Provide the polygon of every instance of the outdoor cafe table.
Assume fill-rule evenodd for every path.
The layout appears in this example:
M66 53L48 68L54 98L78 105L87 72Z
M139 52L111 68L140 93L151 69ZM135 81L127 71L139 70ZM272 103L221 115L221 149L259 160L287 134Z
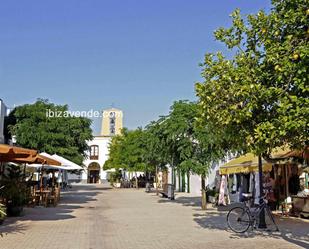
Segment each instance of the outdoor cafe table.
M36 192L35 190L36 194L40 196L40 205L43 205L43 203L45 207L47 207L48 197L50 195L51 191L49 190L36 190Z

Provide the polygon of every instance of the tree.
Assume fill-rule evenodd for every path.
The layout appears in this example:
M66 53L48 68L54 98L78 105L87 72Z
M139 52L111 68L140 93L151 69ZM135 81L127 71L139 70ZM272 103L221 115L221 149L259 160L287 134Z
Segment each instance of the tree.
M203 208L206 208L205 181L210 165L215 161L222 157L221 150L213 150L213 144L209 137L205 128L197 124L196 119L198 112L198 107L196 103L188 101L182 100L174 102L170 109L170 113L166 116L161 117L158 121L151 123L147 128L154 136L154 153L156 156L156 160L162 162L162 164L169 164L172 169L172 184L175 184L175 170L177 170L179 175L182 175L182 180L187 174L188 190L189 192L189 181L191 173L195 173L201 176L202 188L202 197ZM152 149L150 147L146 152L151 153ZM184 181L182 185L184 192Z
M242 151L251 151L257 154L262 154L266 157L270 155L271 151L278 146L287 145L294 147L304 147L308 142L309 105L308 94L308 74L307 70L308 60L308 6L304 0L294 0L287 1L273 0L273 8L269 14L261 11L254 15L248 15L246 19L241 16L239 9L232 13L233 26L227 29L221 28L215 32L216 39L223 42L228 48L236 52L234 58L228 59L220 52L216 54L207 54L202 65L204 82L196 84L196 90L202 112L202 122L208 125L218 141L223 145L228 143L231 149Z
M39 99L33 104L28 104L16 107L10 114L8 127L11 135L15 135L17 140L18 145L32 149L36 149L42 152L46 152L50 154L56 153L69 159L78 164L82 164L83 160L86 155L85 153L88 149L87 140L92 140L91 120L83 117L74 117L68 114L68 105L56 105L45 100ZM48 110L61 112L62 113L61 117L48 117L47 113Z
M308 144L309 112L308 85L308 53L309 49L308 42L309 35L308 24L308 3L304 0L272 0L273 8L268 14L263 11L242 18L239 10L235 10L232 14L232 26L226 29L220 28L215 33L215 38L225 44L227 48L236 53L229 59L220 52L216 54L206 54L204 62L201 66L204 82L195 84L201 110L200 122L206 125L220 148L226 147L230 150L243 152L250 151L269 160L270 154L274 148L285 145L297 148L302 148ZM259 165L261 175L261 157Z
M110 157L105 163L103 167L105 169L115 168L116 169L124 169L130 172L135 172L136 183L136 187L138 187L137 177L136 172L139 171L147 171L147 165L145 162L145 132L140 128L130 131L126 129L123 129L122 134L114 137L111 142L109 150L110 150Z
M106 160L103 166L104 171L105 170L114 169L126 168L125 161L126 160L125 157L124 150L125 152L124 142L125 138L123 134L126 134L126 129L123 129L121 135L117 135L113 137L109 145L109 156L108 160Z
M183 175L191 170L187 161L192 157L193 153L193 130L196 111L196 105L188 101L177 101L170 107L170 113L166 116L161 117L158 121L156 127L157 131L160 135L158 137L163 148L162 153L162 158L164 158L165 162L171 166L172 170L172 184L175 185L175 170L178 170L179 175Z

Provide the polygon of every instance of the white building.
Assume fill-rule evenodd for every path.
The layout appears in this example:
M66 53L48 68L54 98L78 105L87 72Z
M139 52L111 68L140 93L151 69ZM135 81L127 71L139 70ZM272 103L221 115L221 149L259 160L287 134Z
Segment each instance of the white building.
M100 183L107 179L108 172L103 170L103 166L105 162L109 156L109 146L111 139L114 135L120 135L123 127L123 114L121 110L115 108L111 108L103 111L102 123L101 128L101 132L99 136L94 136L93 140L87 142L90 148L87 153L88 157L84 160L83 164L85 168L80 176L72 174L69 175L69 182L95 183Z
M7 108L2 99L0 99L0 143L4 143L5 142L4 133L4 119L7 114Z
M184 192L188 192L195 195L200 195L201 193L201 185L202 179L201 181L201 176L196 174L190 173L189 180L187 174L179 175L177 171L175 171L175 191ZM233 158L233 155L228 155L223 159L218 162L214 162L211 166L208 174L205 178L205 186L209 186L207 187L211 189L214 187L219 187L220 181L219 171L219 167L227 162ZM168 183L172 185L172 168L168 166Z
M83 171L82 177L82 181L84 182L91 183L98 183L102 181L102 180L106 180L107 174L103 169L103 166L106 160L108 159L109 153L108 147L111 140L111 136L95 136L92 141L89 141L88 144L90 148L90 150L88 153L88 157L83 163L87 168L87 170Z

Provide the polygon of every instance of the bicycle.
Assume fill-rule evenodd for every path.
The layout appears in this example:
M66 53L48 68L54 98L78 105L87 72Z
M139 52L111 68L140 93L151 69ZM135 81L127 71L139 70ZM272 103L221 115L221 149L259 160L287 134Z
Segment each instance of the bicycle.
M260 204L257 206L252 208L252 212L250 208L244 204L235 207L230 210L227 215L227 223L229 228L233 231L237 233L243 233L245 232L249 229L250 225L253 229L258 227L259 223L259 218L262 211L263 209L265 212L265 214L267 214L276 228L276 231L280 231L276 223L269 207L267 203L266 197L267 193L260 199Z

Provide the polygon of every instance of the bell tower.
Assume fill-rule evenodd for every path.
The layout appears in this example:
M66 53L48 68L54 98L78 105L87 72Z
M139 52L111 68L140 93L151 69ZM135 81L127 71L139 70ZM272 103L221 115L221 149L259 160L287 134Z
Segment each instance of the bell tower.
M103 113L101 128L101 135L104 136L112 136L121 134L121 131L123 127L123 113L121 110L114 108L109 108L111 109L104 110Z

